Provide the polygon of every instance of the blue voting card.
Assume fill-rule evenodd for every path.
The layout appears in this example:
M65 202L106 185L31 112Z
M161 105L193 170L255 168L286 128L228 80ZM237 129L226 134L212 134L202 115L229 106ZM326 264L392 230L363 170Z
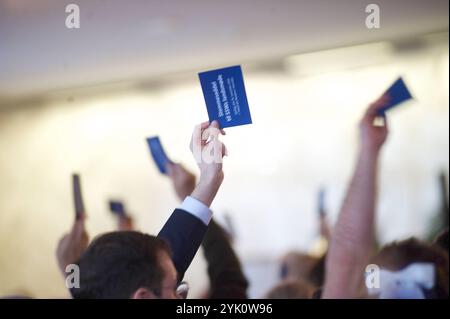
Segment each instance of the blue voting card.
M162 174L167 174L167 170L166 169L167 163L171 162L168 158L164 150L160 141L159 137L156 136L154 137L147 138L147 142L150 149L151 154L159 170Z
M123 202L119 201L111 200L109 202L110 211L114 214L119 216L120 217L126 217L125 207L124 206Z
M385 112L390 109L407 100L412 99L412 96L405 84L402 78L400 77L399 79L395 81L393 85L385 92L389 97L389 101L388 105L387 105L382 108L378 110L378 114L383 116Z
M210 122L217 120L222 128L251 124L252 121L244 85L242 70L240 66L233 66L225 68L198 73L207 109Z
M74 201L75 213L76 219L79 219L85 212L84 204L82 196L80 176L77 174L72 174L72 179L73 195Z

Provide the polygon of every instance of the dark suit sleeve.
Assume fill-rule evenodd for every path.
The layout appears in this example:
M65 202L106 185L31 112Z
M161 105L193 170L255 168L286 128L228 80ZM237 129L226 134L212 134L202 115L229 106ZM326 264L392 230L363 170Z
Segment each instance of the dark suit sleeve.
M200 219L185 211L180 209L176 209L167 221L158 235L158 237L162 238L167 241L172 251L172 258L179 277L180 282L184 276L184 274L191 263L203 240L208 228Z
M224 229L212 220L211 221L203 243L204 254L208 265L208 273L210 281L210 286L209 299L246 299L248 283L243 272L238 258L232 247Z

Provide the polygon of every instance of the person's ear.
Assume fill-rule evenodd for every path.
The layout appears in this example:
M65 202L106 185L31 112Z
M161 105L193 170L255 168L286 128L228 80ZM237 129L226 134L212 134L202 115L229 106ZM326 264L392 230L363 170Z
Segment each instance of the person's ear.
M131 299L157 299L158 297L150 290L146 288L142 288L142 287L138 289L132 294Z

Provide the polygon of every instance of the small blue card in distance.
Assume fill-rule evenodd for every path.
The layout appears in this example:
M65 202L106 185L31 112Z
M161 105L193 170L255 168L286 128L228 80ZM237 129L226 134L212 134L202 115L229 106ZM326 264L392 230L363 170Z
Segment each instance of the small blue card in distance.
M242 71L240 66L234 66L225 68L209 71L199 73L199 77L207 109L210 122L217 120L222 128L251 124L252 121L246 94L245 89Z
M326 189L322 188L319 190L318 197L318 209L320 217L325 215L325 190Z
M151 154L159 170L162 174L167 174L167 170L166 169L167 163L171 162L168 158L164 150L160 141L159 137L156 136L154 137L147 138L147 142L150 149Z
M109 203L110 209L111 212L121 217L126 217L126 215L125 208L123 203L124 202L111 200Z
M389 95L389 103L378 111L379 116L380 115L384 115L385 112L390 109L407 100L412 99L412 96L405 84L402 78L400 77L385 93L385 94Z

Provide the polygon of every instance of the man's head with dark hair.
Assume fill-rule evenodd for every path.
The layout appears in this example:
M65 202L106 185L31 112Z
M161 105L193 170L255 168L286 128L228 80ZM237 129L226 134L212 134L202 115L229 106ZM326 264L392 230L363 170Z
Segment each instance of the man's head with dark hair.
M379 253L374 256L372 263L377 265L381 268L391 271L399 271L404 269L412 264L418 263L433 264L435 271L434 286L432 290L426 293L426 298L448 298L449 290L449 266L448 253L441 249L424 242L418 240L414 238L411 238L406 240L392 243L383 247Z
M170 256L170 250L166 242L157 237L132 231L109 232L98 237L90 244L77 263L80 270L80 288L71 288L71 295L77 299L105 298L110 299L149 298L175 298L175 291L177 283L177 273Z

